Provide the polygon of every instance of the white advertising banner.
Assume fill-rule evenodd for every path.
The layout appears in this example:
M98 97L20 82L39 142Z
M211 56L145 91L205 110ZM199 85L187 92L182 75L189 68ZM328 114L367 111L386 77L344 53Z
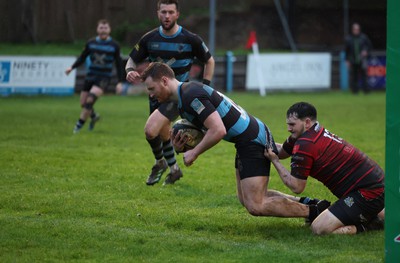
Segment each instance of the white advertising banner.
M71 66L77 58L73 57L67 57L63 56L57 57L51 56L0 56L0 94L4 95L15 94L45 94L70 95L74 93L76 70L72 71L69 75L65 75L65 69Z
M258 58L255 58L254 54L248 55L246 81L246 89L251 90L260 88L259 81L259 76L257 76L257 72L261 72L262 76L262 80L266 90L297 90L320 89L329 89L331 86L331 53L285 53L283 54L260 54ZM261 67L261 71L256 68Z

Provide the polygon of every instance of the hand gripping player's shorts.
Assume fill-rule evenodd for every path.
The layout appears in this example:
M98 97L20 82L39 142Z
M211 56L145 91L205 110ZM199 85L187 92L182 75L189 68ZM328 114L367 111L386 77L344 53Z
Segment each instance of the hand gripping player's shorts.
M242 180L249 177L260 176L270 176L270 170L271 162L266 158L265 158L264 154L265 146L261 145L251 142L246 143L248 144L235 145L236 149L235 164L235 168L238 169L240 178Z

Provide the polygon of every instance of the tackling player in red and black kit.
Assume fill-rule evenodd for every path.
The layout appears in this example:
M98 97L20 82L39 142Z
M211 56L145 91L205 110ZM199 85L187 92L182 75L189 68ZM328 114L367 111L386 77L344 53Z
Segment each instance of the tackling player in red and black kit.
M132 82L140 78L140 74L136 70L136 65L147 60L151 62L157 61L167 63L174 70L176 77L179 81L188 81L189 77L189 72L195 58L205 65L203 77L203 82L209 84L212 78L214 70L214 60L202 39L197 35L183 28L176 23L179 16L179 5L178 0L158 0L158 16L161 26L145 34L139 41L132 50L126 65L127 80ZM164 184L172 184L182 177L182 173L176 162L174 150L170 140L170 135L169 133L171 122L179 116L176 106L173 102L159 103L155 99L149 98L150 106L150 115L145 126L145 132L146 138L151 148L156 161L146 182L148 186L158 182L169 165L171 171L167 176Z
M111 29L109 22L104 19L98 21L97 31L98 36L89 40L86 44L84 49L72 66L68 68L65 72L67 75L74 69L85 63L87 57L89 57L90 61L83 88L81 92L80 102L82 109L81 115L74 128L72 133L77 133L83 126L90 115L91 121L89 125L89 130L93 129L96 122L100 119L100 115L95 112L93 106L98 98L103 94L105 89L109 84L111 79L114 61L115 63L119 81L116 87L116 92L119 93L122 91L122 82L124 78L119 44L110 37Z
M310 176L322 182L339 200L318 216L312 223L311 227L314 233L319 234L337 233L342 234L354 234L369 230L382 229L384 220L384 172L376 163L355 147L344 140L333 134L319 124L317 120L317 112L314 106L308 103L302 102L295 104L288 109L286 118L289 131L291 135L280 148L278 156L271 150L265 152L266 156L271 160L284 183L295 193L301 193L305 188L308 176ZM278 160L284 158L291 156L291 172L287 171Z
M176 79L174 73L169 66L163 63L153 62L142 74L142 79L146 85L150 96L162 103L168 101L173 101L177 102L180 115L201 129L207 130L204 137L198 145L194 148L183 153L183 160L186 166L191 166L200 155L223 140L234 143L236 148L235 166L236 170L237 192L238 198L243 206L247 209L249 213L255 216L302 217L312 220L324 209L329 206L329 202L325 200L320 201L314 199L293 197L280 192L268 189L270 162L264 155L265 144L275 146L270 130L264 123L249 114L227 97L213 89L209 86L199 82L181 82ZM180 132L172 136L174 146L177 151L182 151L183 147L187 140ZM309 205L302 204L305 200L309 200Z

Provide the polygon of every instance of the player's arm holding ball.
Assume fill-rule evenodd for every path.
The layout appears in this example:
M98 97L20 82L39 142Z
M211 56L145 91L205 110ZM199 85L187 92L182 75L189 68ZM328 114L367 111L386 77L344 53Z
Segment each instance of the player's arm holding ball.
M198 158L199 155L211 148L215 145L220 141L221 141L226 134L226 130L221 118L216 110L209 115L204 122L204 126L208 129L204 137L198 145L194 149L186 151L183 158L184 160L184 165L188 166L192 165L194 161Z
M188 137L182 134L182 132L180 129L179 131L175 133L173 129L171 129L170 134L171 140L173 144L174 148L177 153L181 153L185 151L185 145L188 140Z

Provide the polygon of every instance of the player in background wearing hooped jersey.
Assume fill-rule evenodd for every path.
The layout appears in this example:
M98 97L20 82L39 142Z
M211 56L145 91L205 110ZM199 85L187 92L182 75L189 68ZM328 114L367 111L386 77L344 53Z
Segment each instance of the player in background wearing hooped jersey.
M136 70L136 65L147 60L151 62L157 61L166 63L171 66L175 73L176 77L179 81L188 81L189 77L189 72L195 58L205 65L203 77L203 82L209 84L213 76L215 62L208 49L201 38L177 24L179 16L179 4L178 0L158 0L158 16L161 26L145 34L134 47L126 64L127 80L133 82L140 78L140 74ZM150 115L145 126L145 136L152 150L155 159L155 163L147 180L147 185L153 185L159 182L163 173L170 167L170 171L165 180L164 184L172 184L182 177L182 173L176 162L174 150L170 140L170 136L169 132L172 121L176 119L179 115L176 105L172 102L166 102L161 104L156 100L149 97L150 109Z
M124 80L122 61L120 55L120 49L119 44L110 37L111 29L109 22L104 19L98 20L97 30L98 36L89 40L86 44L84 49L72 66L66 69L65 73L68 75L71 71L84 63L89 56L90 60L90 65L89 65L84 84L80 97L80 102L82 109L79 120L77 122L73 130L73 134L79 132L90 115L91 121L89 125L89 130L93 130L96 122L100 119L100 115L96 113L93 107L96 101L104 92L111 80L113 65L115 63L118 76L118 83L116 87L116 93L120 93L122 90L122 83Z
M312 231L316 234L327 234L331 233L344 234L353 234L371 230L383 229L384 219L384 172L377 164L358 149L344 140L333 134L319 124L317 120L317 112L314 106L308 103L302 102L293 105L288 109L286 119L288 130L292 135L282 145L278 145L279 151L278 156L270 149L264 153L271 161L277 170L283 182L295 193L300 194L305 188L308 177L312 177L323 183L339 200L319 215L311 224ZM290 155L292 159L290 172L278 161Z
M183 153L183 159L186 166L191 166L201 154L214 146L222 140L230 142L235 144L236 152L235 162L238 199L252 216L303 217L312 220L330 204L327 200L318 200L304 197L300 198L292 196L276 191L268 189L270 162L264 155L265 144L275 146L270 129L258 119L249 114L227 97L213 89L209 86L199 82L181 82L176 79L174 73L170 67L163 63L153 62L142 74L142 79L147 87L150 97L157 99L160 103L168 101L176 101L178 105L180 116L187 119L199 128L206 130L205 136L194 148ZM172 137L174 146L177 151L182 151L187 139L180 131ZM307 199L308 205L304 204Z

